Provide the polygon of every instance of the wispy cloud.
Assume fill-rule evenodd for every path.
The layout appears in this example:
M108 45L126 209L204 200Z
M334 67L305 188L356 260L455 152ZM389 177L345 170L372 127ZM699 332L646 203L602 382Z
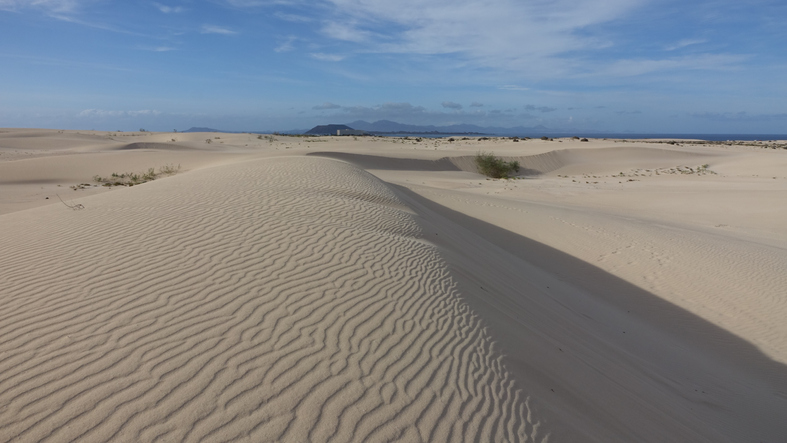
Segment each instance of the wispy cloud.
M128 72L132 70L122 66L100 63L77 61L79 60L65 59L25 55L7 54L0 53L0 58L10 58L27 62L33 64L49 66L54 66L66 68L88 69L92 70L96 69L114 71L124 71Z
M636 76L663 71L686 70L713 70L734 69L749 57L732 54L697 54L691 56L660 59L635 59L619 60L602 67L586 75L595 76L614 76L619 77Z
M157 8L163 13L167 14L174 13L181 13L185 11L186 9L182 7L178 6L177 7L173 7L154 2L153 5Z
M177 50L177 48L170 46L141 46L137 47L137 49L145 51L158 52L166 52L173 51Z
M665 49L667 51L672 51L683 48L689 46L701 44L705 43L709 40L705 39L683 39L672 45L667 46Z
M787 113L761 114L749 114L744 111L735 113L729 112L721 113L709 112L688 114L691 116L697 118L719 122L762 122L787 120Z
M213 25L203 25L200 33L207 34L233 35L238 34L238 32L225 28Z
M315 20L310 17L302 15L294 14L279 12L275 12L274 16L282 20L294 23L307 23Z
M291 51L295 48L294 43L298 38L295 36L289 36L273 50L278 53Z
M449 101L445 101L441 103L441 104L443 108L455 109L456 110L460 110L464 107L460 104L455 102Z
M14 11L18 12L27 9L35 10L48 16L54 19L92 28L124 34L131 35L149 37L148 35L123 29L108 23L105 18L98 19L89 17L84 10L84 6L90 3L94 3L94 0L0 0L0 11Z
M157 116L161 114L161 112L157 110L127 110L123 111L113 110L91 109L86 109L77 114L77 117L86 118L128 117L151 116Z
M471 107L483 107L484 105L482 103L478 102L472 102L470 106Z
M487 66L499 68L512 67L519 69L527 60L533 68L535 60L543 60L573 51L598 48L609 44L606 40L592 37L588 32L591 27L622 18L636 8L642 1L612 0L600 3L594 0L556 0L548 2L520 1L436 0L425 3L421 0L401 0L393 3L388 0L328 0L334 7L334 14L323 30L327 36L341 40L361 42L381 52L435 55L442 54L455 54Z
M322 33L331 38L339 40L359 43L363 42L367 42L374 38L375 34L369 31L361 29L352 23L342 23L331 21L323 25Z
M342 107L339 105L328 102L313 107L312 109L317 110L321 110L338 109Z
M346 57L342 55L335 54L319 53L311 53L310 56L318 60L323 61L336 62L344 60Z
M342 113L352 117L360 118L379 119L410 119L425 115L427 112L425 108L421 106L415 106L406 102L397 103L393 102L371 107L361 106L351 106L342 108Z
M80 6L82 2L77 0L0 0L0 10L14 11L26 8L36 8L51 14L61 14L73 12Z
M516 85L502 85L504 86L499 86L499 88L497 89L512 91L526 91L530 89L530 88L520 86Z

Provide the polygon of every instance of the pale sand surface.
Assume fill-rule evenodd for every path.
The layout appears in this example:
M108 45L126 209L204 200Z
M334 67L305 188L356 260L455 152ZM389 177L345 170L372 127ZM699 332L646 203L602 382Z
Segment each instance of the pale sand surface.
M754 146L646 143L605 140L428 140L276 137L272 140L247 134L114 133L85 131L0 129L0 383L0 441L640 441L779 442L787 435L787 224L787 151ZM139 172L166 164L181 165L180 174L128 188L68 188L114 172ZM521 180L488 180L476 173L471 159L481 149L522 162ZM71 211L56 196L85 208Z

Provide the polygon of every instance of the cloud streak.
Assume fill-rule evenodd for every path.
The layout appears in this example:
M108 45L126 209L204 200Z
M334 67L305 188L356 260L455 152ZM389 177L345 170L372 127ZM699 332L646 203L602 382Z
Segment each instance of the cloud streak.
M310 56L315 59L322 61L335 62L343 61L346 57L342 55L335 54L321 53L311 53Z
M787 121L787 113L761 114L752 115L744 111L734 113L730 112L722 113L709 112L701 113L694 113L689 115L696 118L718 122L760 122L783 121Z
M155 3L152 4L163 13L168 14L177 13L181 13L185 11L185 8L181 7L172 7L158 3L153 2Z
M210 34L229 35L233 35L238 34L238 32L225 28L213 25L203 25L200 32L203 34Z
M51 14L61 14L73 12L79 7L81 2L77 0L0 0L0 10L14 11L29 8L37 8Z
M689 46L701 44L708 42L706 39L685 39L679 41L676 43L665 48L666 51L672 51L683 48Z
M571 51L600 48L608 44L605 40L588 35L588 28L624 17L642 2L636 1L612 0L601 3L591 0L557 0L549 2L450 0L435 0L425 3L420 0L402 0L395 2L384 0L329 0L336 12L323 30L328 37L350 41L363 41L375 51L429 55L454 54L497 68L513 67L520 68L523 63L556 57Z
M107 118L111 117L116 118L148 116L157 116L161 114L161 112L157 110L148 110L124 111L112 110L90 109L86 109L77 114L77 117L84 118Z

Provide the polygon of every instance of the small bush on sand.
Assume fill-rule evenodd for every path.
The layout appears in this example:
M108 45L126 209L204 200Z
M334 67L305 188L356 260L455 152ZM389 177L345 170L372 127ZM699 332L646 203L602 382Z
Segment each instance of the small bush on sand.
M132 186L154 180L162 176L174 175L180 171L180 165L168 164L160 167L158 171L153 168L149 168L146 172L140 173L112 173L110 177L102 177L97 175L93 177L94 181L108 187L115 186Z
M479 152L474 159L480 173L493 178L507 178L511 175L519 171L520 166L518 161L507 162L491 153Z

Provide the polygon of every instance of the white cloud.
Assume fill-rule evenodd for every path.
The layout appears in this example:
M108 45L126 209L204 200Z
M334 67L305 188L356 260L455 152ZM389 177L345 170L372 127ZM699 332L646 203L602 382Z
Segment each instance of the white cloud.
M300 15L278 12L273 15L282 20L295 23L306 23L314 21L312 18Z
M691 56L660 59L640 59L620 60L616 61L596 70L590 75L614 76L618 77L637 76L661 71L676 70L716 70L733 69L747 58L746 56L727 54L696 54Z
M334 39L359 43L370 41L374 37L373 33L359 28L350 23L341 23L333 21L326 23L321 31L327 36Z
M294 43L298 38L294 36L289 36L280 44L273 50L278 53L291 51L295 48Z
M77 9L81 2L77 0L0 0L0 10L8 10L12 11L27 8L38 8L52 14L59 14L72 12Z
M232 35L237 34L237 32L229 29L213 25L203 25L200 33L207 34L211 34Z
M672 51L683 48L689 46L705 43L708 41L705 39L684 39L676 43L665 48L666 51Z
M340 55L336 54L316 53L311 53L310 56L318 60L325 61L336 62L344 60L347 57Z
M161 12L166 14L173 13L180 13L185 11L185 8L179 6L177 7L172 7L158 3L153 2L155 3L152 4L157 7Z
M335 8L334 14L323 30L325 35L336 39L363 43L380 52L435 55L440 54L456 54L492 67L520 68L526 63L561 55L569 51L598 48L608 45L607 41L589 36L588 28L624 17L645 0L610 0L603 2L592 0L525 1L519 0L433 0L427 3L421 0L328 0Z

